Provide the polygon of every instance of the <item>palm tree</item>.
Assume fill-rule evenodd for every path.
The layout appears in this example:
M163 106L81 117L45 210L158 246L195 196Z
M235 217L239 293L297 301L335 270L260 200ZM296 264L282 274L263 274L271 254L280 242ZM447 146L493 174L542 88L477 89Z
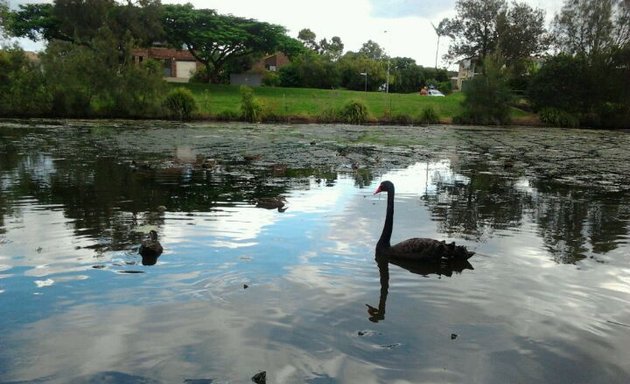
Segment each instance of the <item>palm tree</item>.
M447 30L448 26L448 19L444 19L438 24L437 28L432 22L431 24L438 38L437 41L435 60L435 69L437 69L437 67L439 48L440 40L441 36L447 36L448 34Z

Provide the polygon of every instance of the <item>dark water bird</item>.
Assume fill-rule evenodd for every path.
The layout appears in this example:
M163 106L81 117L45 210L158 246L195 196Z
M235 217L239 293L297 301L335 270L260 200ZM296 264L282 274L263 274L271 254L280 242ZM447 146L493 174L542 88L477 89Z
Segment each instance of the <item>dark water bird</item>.
M390 244L393 227L394 203L395 188L393 183L389 181L383 181L374 193L387 192L387 205L386 216L383 230L376 246L376 254L388 257L392 259L398 259L419 262L447 263L455 261L462 261L468 259L475 253L467 250L464 246L458 246L453 243L447 244L446 242L428 238L411 238L394 245Z
M256 207L260 208L269 209L276 209L280 212L286 211L287 207L285 206L287 202L286 198L282 196L276 196L274 197L265 197L259 198L255 200Z
M148 235L148 238L143 241L140 246L138 252L142 257L142 265L153 265L157 262L157 258L162 254L163 250L162 246L158 240L158 235L155 230L151 230Z
M152 165L145 161L139 162L135 161L137 160L132 160L130 166L133 171L148 171L153 169Z
M201 166L202 169L207 170L213 170L218 164L217 160L212 158L204 158L200 160Z
M283 176L285 176L287 172L288 168L287 164L273 164L271 167L272 175L276 177Z

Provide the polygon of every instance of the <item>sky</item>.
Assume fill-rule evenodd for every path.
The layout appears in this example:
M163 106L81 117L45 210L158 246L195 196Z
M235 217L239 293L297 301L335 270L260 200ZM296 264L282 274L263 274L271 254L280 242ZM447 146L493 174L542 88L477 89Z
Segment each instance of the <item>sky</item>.
M437 38L431 23L436 25L445 17L455 17L455 0L319 0L315 1L289 0L161 0L165 4L182 4L190 2L197 8L206 8L215 9L220 13L250 18L284 26L290 36L295 37L301 29L307 28L315 33L318 41L324 38L330 39L334 36L340 37L345 46L344 51L358 51L367 40L376 41L390 57L409 57L415 59L417 64L427 67L434 67L436 63ZM563 0L521 0L533 7L545 10L548 23L561 8ZM442 61L442 55L447 52L449 42L447 38L442 37L440 41L437 65L445 68L449 63ZM27 41L21 41L22 46L28 50L39 50L42 46ZM38 2L37 1L9 0L9 5L15 8L18 4Z

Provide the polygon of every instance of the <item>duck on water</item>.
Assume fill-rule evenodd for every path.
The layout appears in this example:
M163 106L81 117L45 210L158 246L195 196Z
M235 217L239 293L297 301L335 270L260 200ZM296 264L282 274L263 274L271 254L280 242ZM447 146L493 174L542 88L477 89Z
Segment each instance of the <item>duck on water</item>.
M373 194L387 192L387 206L385 222L382 233L376 245L376 253L378 256L409 261L427 263L440 263L463 262L470 258L475 253L467 250L464 246L457 246L454 242L449 244L445 242L429 238L414 238L408 239L394 245L390 244L391 237L393 229L394 201L395 190L393 182L388 181L383 181Z
M155 230L151 230L148 235L148 238L143 241L142 242L137 252L142 256L142 265L152 265L156 264L158 257L162 254L163 250L162 246L158 240L158 235Z

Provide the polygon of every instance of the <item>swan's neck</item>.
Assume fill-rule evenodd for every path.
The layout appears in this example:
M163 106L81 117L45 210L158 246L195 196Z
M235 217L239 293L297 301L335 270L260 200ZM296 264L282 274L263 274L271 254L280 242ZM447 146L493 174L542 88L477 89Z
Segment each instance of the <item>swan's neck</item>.
M377 248L390 248L390 241L392 233L393 227L394 205L394 191L388 191L386 216L384 225L382 233L377 244Z

